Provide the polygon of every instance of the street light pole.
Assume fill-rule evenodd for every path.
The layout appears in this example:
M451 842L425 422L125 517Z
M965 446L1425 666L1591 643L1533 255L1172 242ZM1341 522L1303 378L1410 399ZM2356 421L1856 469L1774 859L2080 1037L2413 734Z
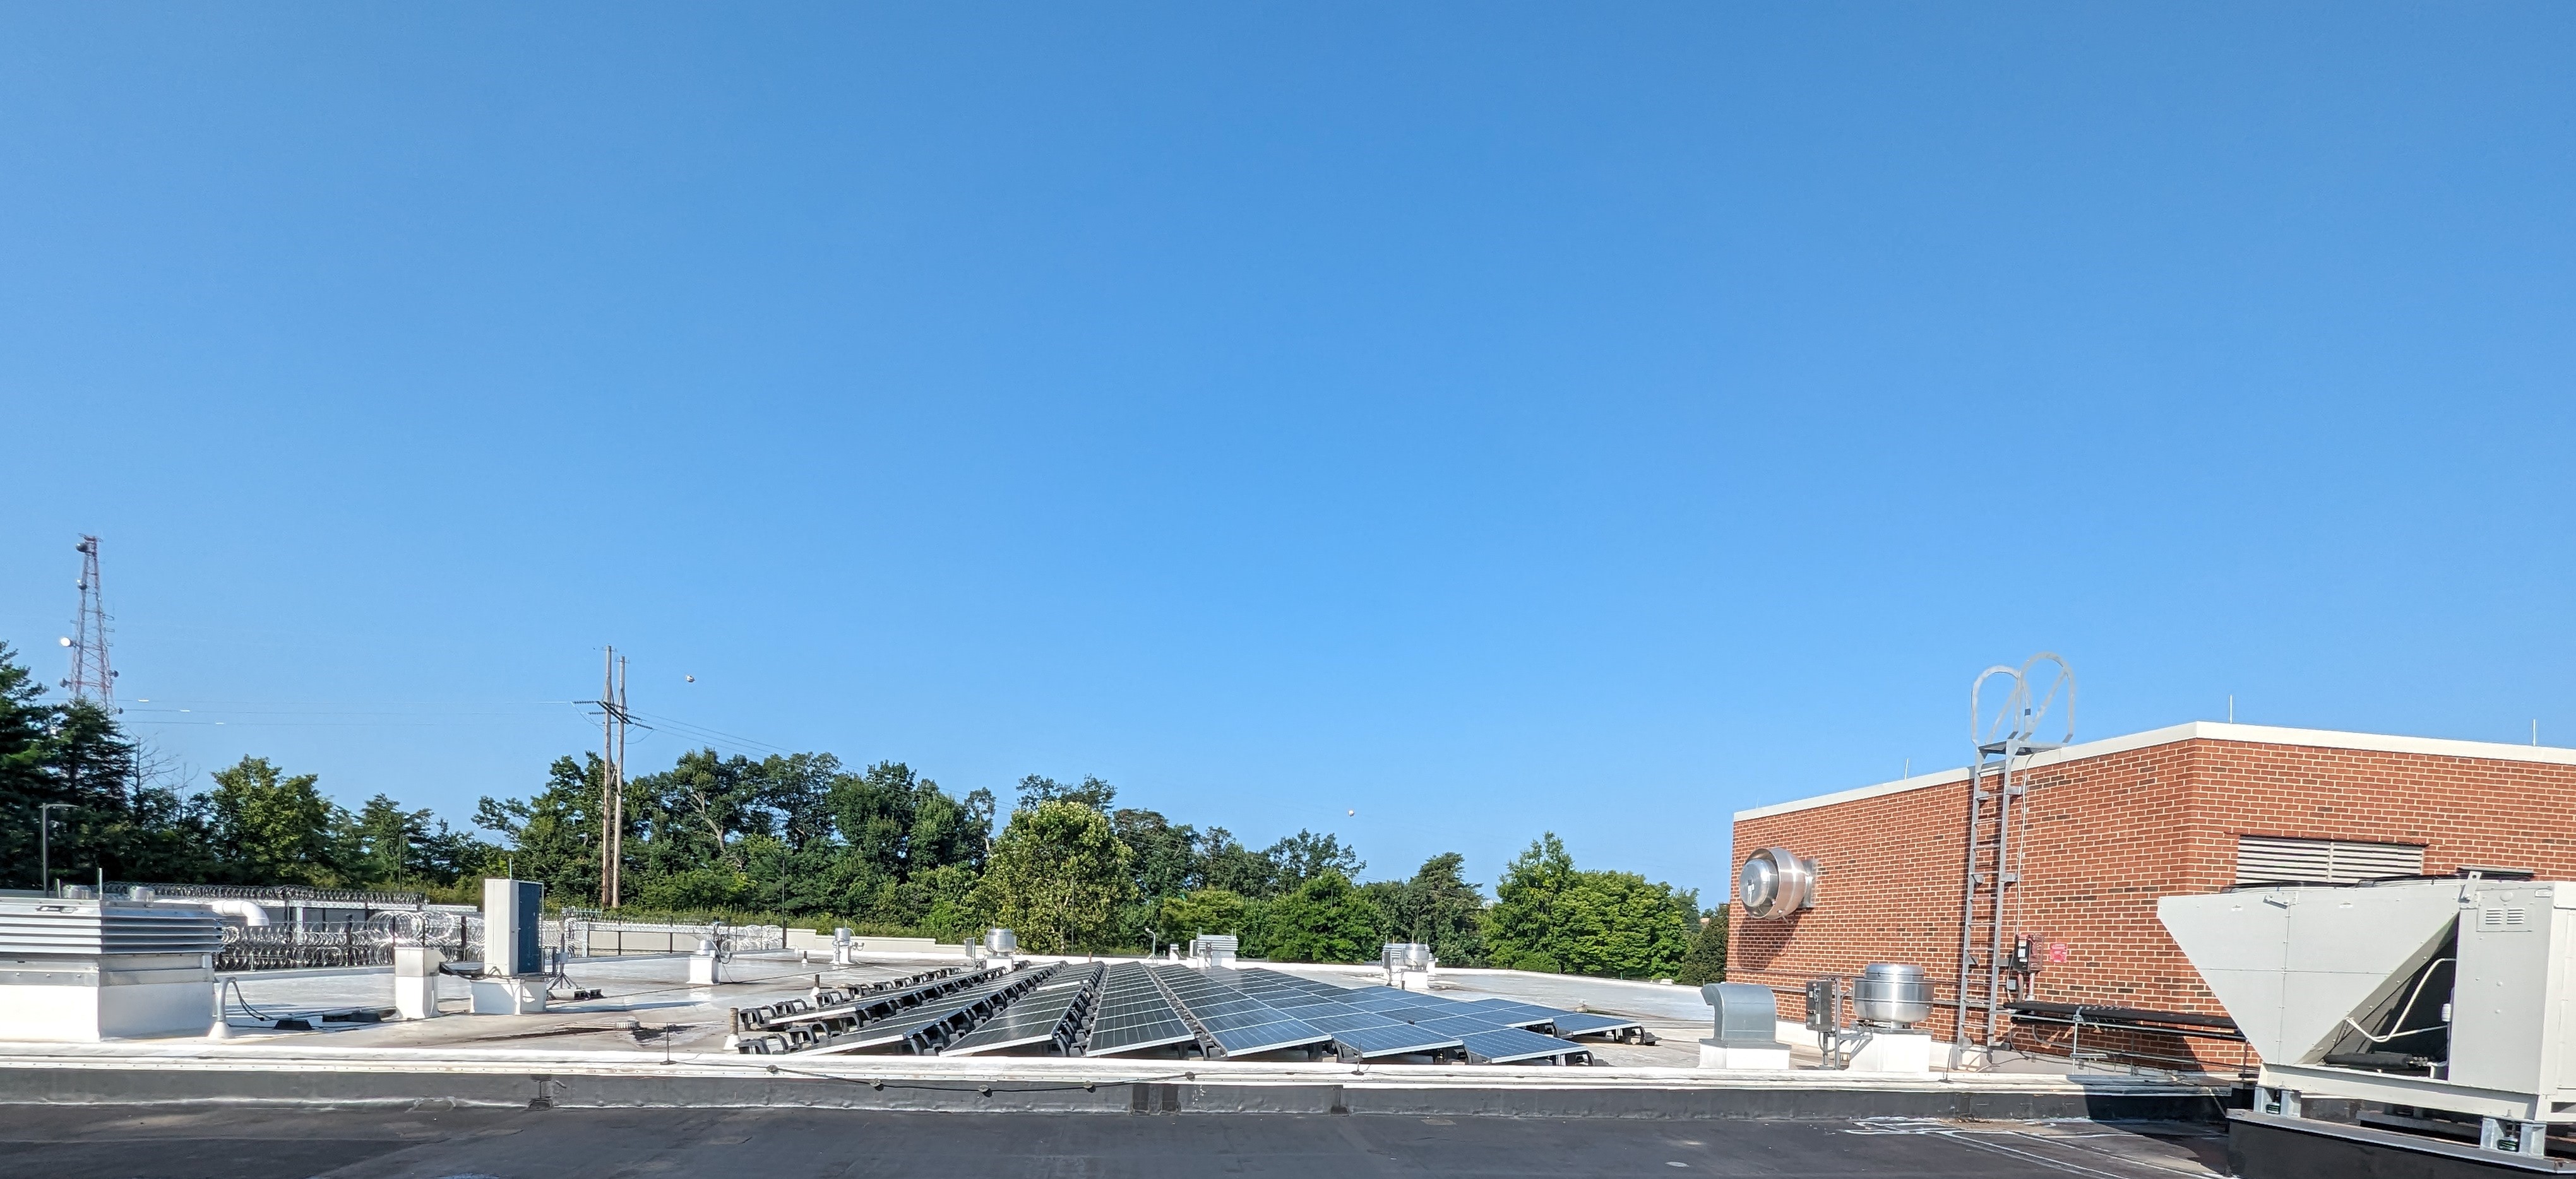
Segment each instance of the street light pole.
M72 804L62 803L46 803L39 806L40 824L40 886L45 895L52 896L52 884L50 879L49 852L50 812L55 809L71 809Z

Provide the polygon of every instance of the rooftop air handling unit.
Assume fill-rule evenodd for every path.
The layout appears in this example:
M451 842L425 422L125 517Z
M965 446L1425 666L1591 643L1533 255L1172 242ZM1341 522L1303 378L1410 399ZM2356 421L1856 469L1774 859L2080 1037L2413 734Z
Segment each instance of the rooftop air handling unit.
M1774 847L1753 852L1739 871L1737 897L1750 916L1759 919L1784 918L1815 906L1821 868L1815 859L1800 857L1788 849Z
M136 900L0 896L0 1040L95 1041L114 1038L205 1034L216 1009L213 956L223 948L222 928L216 912L202 905Z
M2160 919L2262 1059L2255 1115L2260 1125L2297 1128L2304 1096L2404 1108L2409 1116L2476 1128L2484 1151L2542 1156L2549 1125L2576 1119L2576 884L2468 875L2454 879L2407 879L2360 885L2264 885L2217 894L2165 897L2159 903Z

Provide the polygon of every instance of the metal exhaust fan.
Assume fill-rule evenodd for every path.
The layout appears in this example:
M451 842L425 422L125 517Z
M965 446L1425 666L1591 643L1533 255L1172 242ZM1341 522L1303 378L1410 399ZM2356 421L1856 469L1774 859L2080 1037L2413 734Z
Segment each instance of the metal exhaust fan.
M1737 897L1750 916L1759 919L1783 918L1814 907L1821 868L1815 859L1800 857L1787 849L1774 847L1757 851L1748 858L1739 873Z

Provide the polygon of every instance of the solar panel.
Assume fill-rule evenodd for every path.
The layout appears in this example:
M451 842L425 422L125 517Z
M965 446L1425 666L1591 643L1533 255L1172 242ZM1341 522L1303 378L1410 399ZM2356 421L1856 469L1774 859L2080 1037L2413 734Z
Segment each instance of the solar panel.
M1558 1016L1569 1014L1555 1009L1507 1000L1489 999L1463 1003L1460 1005L1472 1009L1470 1013L1507 1026L1524 1027L1550 1022Z
M1297 1018L1315 1027L1330 1032L1338 1032L1357 1028L1403 1026L1400 1022L1372 1013L1343 1009L1340 1013L1328 1015L1312 1015L1300 1013Z
M1509 1063L1514 1061L1588 1053L1581 1045L1516 1028L1504 1028L1486 1032L1471 1033L1461 1037L1471 1061L1479 1063Z
M974 1030L941 1050L943 1055L971 1055L1044 1045L1060 1046L1069 1023L1090 996L1102 973L1098 967L1068 971L1069 977L1045 983Z
M1389 1027L1359 1028L1336 1033L1333 1038L1338 1048L1348 1055L1364 1058L1425 1052L1463 1046L1462 1039L1408 1025L1396 1025Z
M1332 1036L1296 1020L1280 1020L1250 1027L1220 1032L1211 1028L1211 1034L1229 1057L1323 1044L1331 1041Z
M1083 1050L1086 1057L1105 1057L1196 1042L1197 1034L1177 1018L1129 1025L1108 1029L1094 1029Z
M1198 1036L1175 1012L1140 964L1122 964L1112 968L1104 983L1103 1000L1082 1052L1087 1056L1111 1056L1195 1042Z
M1642 1028L1638 1020L1592 1013L1558 1012L1551 1019L1557 1036L1589 1035L1634 1028Z

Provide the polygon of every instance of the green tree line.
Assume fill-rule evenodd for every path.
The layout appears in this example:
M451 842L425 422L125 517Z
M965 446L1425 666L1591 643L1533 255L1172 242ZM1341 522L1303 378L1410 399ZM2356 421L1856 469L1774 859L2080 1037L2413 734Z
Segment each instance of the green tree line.
M1247 956L1284 961L1372 961L1385 941L1424 941L1445 964L1700 982L1723 976L1724 910L1704 921L1695 892L1623 872L1579 868L1555 834L1544 834L1509 864L1489 899L1454 851L1431 857L1406 877L1362 881L1365 863L1335 835L1300 831L1256 849L1225 828L1177 823L1155 810L1118 806L1116 787L1092 776L1071 784L1032 774L1016 784L1008 813L988 789L953 793L899 761L851 769L824 752L750 758L699 749L623 785L621 898L633 913L722 913L959 939L1002 924L1035 951L1138 951L1208 933L1237 935ZM43 802L65 802L53 826L55 877L79 882L103 868L111 879L412 889L465 896L476 877L506 872L544 882L557 903L592 906L600 895L604 771L597 755L558 758L527 796L480 798L470 833L379 793L351 812L322 792L318 780L248 756L193 791L157 779L112 715L84 702L50 703L6 647L0 645L0 807L30 821L0 825L6 887L36 887L33 812Z

